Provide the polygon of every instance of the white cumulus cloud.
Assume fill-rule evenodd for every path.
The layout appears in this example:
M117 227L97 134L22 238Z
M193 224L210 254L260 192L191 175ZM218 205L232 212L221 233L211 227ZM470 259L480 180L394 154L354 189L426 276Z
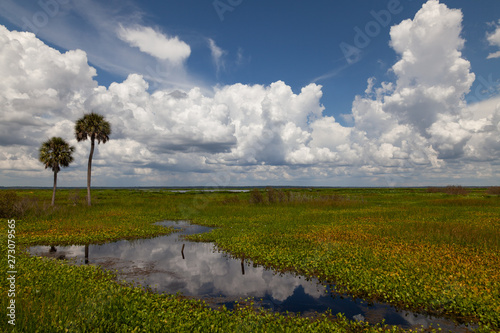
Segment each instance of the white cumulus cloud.
M324 115L322 86L312 83L295 92L282 80L266 85L238 83L215 88L209 93L199 87L159 89L151 89L143 74L131 74L122 82L116 82L107 87L99 86L94 79L96 72L88 63L87 54L80 49L62 53L46 45L33 34L13 31L0 26L0 176L2 185L44 185L50 185L51 179L37 160L37 151L41 142L54 135L61 136L77 147L74 163L62 173L61 184L68 186L84 185L88 143L77 143L73 136L73 122L87 112L94 111L103 114L114 129L110 141L96 147L94 183L104 186L131 185L203 185L209 183L217 186L246 184L359 185L418 185L441 182L448 183L450 175L480 183L499 178L495 166L500 158L500 102L494 98L468 106L464 100L475 78L461 52L465 42L461 36L462 13L434 0L428 0L414 17L391 27L391 45L399 58L392 68L396 80L378 84L369 76L365 94L354 97L351 112L352 126L343 126L333 117ZM158 58L180 63L189 56L189 45L142 26L121 28L122 38ZM212 46L215 59L221 59L223 52L214 42Z

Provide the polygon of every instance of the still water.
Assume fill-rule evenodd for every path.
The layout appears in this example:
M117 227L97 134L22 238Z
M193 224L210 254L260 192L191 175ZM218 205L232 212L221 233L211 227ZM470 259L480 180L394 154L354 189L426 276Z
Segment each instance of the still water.
M226 254L217 251L213 244L190 242L181 238L185 235L208 232L211 228L191 224L187 221L165 221L158 224L179 229L176 233L151 239L121 241L99 245L57 247L41 246L31 247L29 250L32 255L53 257L61 259L71 259L77 264L95 264L107 269L116 270L119 279L134 282L162 293L180 293L202 299L215 308L223 304L230 309L239 299L252 298L262 307L279 312L299 312L306 315L316 312L323 312L329 309L334 313L344 313L347 318L377 323L384 319L387 324L398 325L404 328L437 326L457 332L468 332L464 326L456 327L451 321L398 310L386 304L370 304L360 299L353 299L349 297L333 296L329 287L314 279L308 279L288 273L280 274L247 261L232 258Z

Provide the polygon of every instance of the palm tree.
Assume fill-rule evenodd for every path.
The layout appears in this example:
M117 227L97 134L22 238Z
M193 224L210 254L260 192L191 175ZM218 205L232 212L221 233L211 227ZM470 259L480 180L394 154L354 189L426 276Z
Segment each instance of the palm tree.
M109 139L109 135L111 134L111 126L109 122L105 120L104 116L93 112L86 114L81 118L76 121L75 128L75 135L78 142L87 140L87 138L90 138L91 146L88 163L87 180L87 194L88 206L91 206L91 197L90 193L91 177L91 167L95 144L96 139L99 145L100 142L106 143Z
M71 146L63 139L59 137L52 137L52 138L42 143L42 144L39 150L39 160L44 164L46 169L50 167L54 173L54 179L52 200L51 205L54 206L55 201L55 197L57 182L57 173L60 171L61 167L68 167L73 160L72 153L74 152L75 148Z

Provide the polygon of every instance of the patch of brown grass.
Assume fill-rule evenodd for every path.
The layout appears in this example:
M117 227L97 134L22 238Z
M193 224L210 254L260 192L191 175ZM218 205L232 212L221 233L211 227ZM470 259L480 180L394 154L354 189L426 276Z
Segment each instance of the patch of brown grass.
M492 186L491 188L490 186L486 192L487 194L492 195L500 195L500 186Z
M443 193L451 195L466 195L470 192L467 189L461 186L449 185L450 186L442 187L428 187L427 190L428 193Z

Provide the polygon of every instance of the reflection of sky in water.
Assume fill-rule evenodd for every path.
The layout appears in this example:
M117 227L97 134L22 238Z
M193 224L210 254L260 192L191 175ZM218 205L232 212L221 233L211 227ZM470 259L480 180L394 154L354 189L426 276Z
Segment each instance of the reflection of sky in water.
M445 321L405 312L398 312L389 306L381 304L371 306L360 300L355 301L350 298L332 297L326 288L316 280L308 280L289 274L278 274L259 266L255 267L250 263L231 258L215 250L213 244L191 242L179 239L180 235L200 233L211 229L180 221L161 223L165 225L184 228L181 232L150 239L130 241L122 241L101 245L89 245L88 250L88 259L90 264L97 264L109 269L117 269L119 279L124 279L148 286L159 292L175 293L179 292L187 296L194 296L228 304L241 298L252 297L262 301L263 306L274 310L305 313L314 311L321 312L331 309L333 313L342 312L350 319L365 320L375 323L385 319L386 323L410 327L421 326L428 327L430 323L439 324L443 328L458 330ZM31 254L58 257L75 258L79 264L84 263L85 246L57 247L57 252L49 252L50 246L37 246L30 249Z

